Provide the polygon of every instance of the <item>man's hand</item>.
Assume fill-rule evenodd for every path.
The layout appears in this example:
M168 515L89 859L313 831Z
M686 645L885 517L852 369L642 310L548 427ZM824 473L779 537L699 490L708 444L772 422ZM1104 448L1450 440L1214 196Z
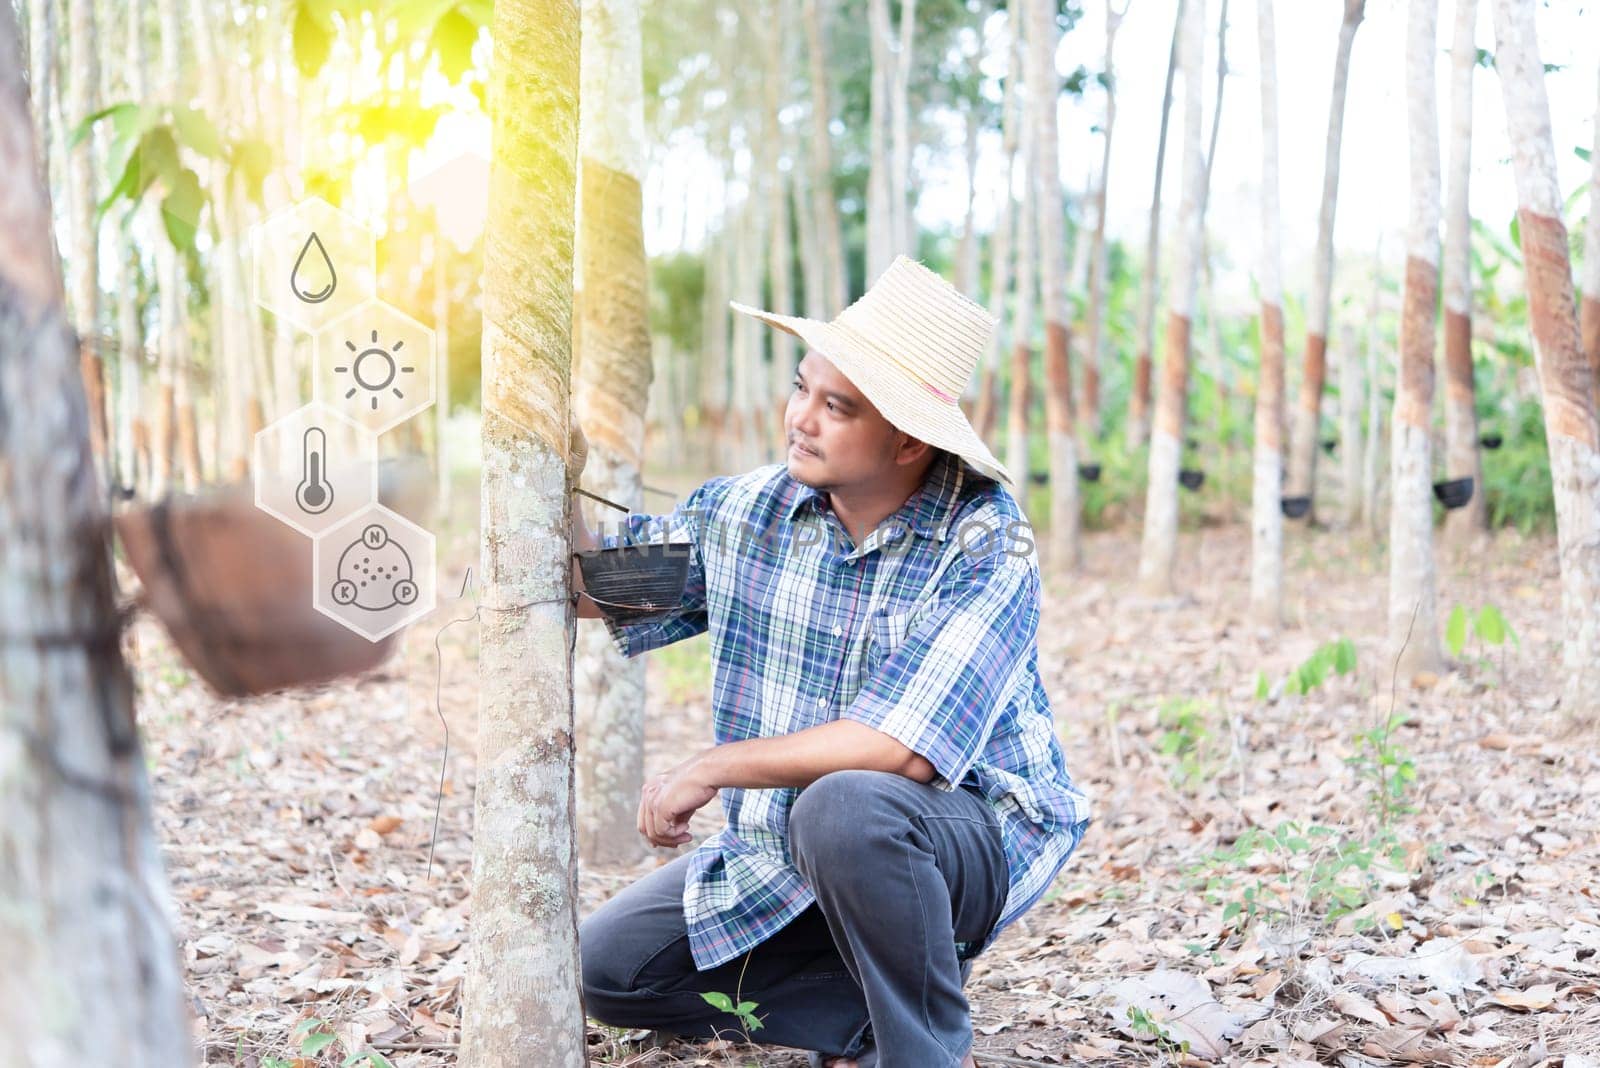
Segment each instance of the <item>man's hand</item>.
M691 815L717 796L717 788L706 781L699 758L695 756L667 772L651 777L642 790L637 822L638 831L655 846L665 848L681 846L692 839L687 826Z
M589 443L579 424L574 418L570 423L568 469L572 484L576 486L587 462L589 451Z

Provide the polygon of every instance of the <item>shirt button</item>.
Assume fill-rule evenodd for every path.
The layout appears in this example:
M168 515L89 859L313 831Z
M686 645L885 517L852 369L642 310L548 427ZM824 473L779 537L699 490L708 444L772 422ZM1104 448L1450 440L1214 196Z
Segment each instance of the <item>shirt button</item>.
M833 629L833 633L835 637L841 637L843 634L843 627L836 625Z
M828 700L826 696L818 698L818 708L824 708L828 705Z

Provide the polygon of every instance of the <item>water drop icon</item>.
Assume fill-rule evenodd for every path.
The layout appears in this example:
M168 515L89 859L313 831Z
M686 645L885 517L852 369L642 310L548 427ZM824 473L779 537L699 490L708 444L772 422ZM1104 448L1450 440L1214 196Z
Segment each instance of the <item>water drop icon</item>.
M312 304L324 302L333 294L337 284L337 275L325 248L316 232L312 231L300 252L291 270L290 283L291 289L301 301Z

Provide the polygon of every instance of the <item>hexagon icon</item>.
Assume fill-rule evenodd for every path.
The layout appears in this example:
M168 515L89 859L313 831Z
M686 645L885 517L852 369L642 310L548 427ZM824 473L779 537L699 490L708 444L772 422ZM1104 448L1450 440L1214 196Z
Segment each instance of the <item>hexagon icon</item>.
M353 217L315 196L271 215L254 228L251 244L253 297L258 303L307 331L313 333L375 295L375 242L373 234Z
M259 431L254 440L255 505L312 538L377 501L377 435L327 406L316 403L305 405Z
M314 543L314 608L374 642L427 615L434 609L436 594L435 540L432 534L381 505L373 505L320 535Z
M313 397L335 408L379 434L433 404L436 375L435 336L432 330L382 301L370 301L330 325L316 336Z

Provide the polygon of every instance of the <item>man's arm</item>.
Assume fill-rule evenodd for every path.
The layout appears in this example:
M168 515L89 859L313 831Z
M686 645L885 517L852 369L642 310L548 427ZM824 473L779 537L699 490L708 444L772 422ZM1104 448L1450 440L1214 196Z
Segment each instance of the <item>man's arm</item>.
M757 738L719 745L700 753L646 784L639 811L638 828L656 846L673 847L691 840L687 828L690 815L712 799L721 787L751 788L804 787L832 771L859 769L892 772L925 784L933 779L936 770L927 760L887 734L855 721L838 720L781 736Z

